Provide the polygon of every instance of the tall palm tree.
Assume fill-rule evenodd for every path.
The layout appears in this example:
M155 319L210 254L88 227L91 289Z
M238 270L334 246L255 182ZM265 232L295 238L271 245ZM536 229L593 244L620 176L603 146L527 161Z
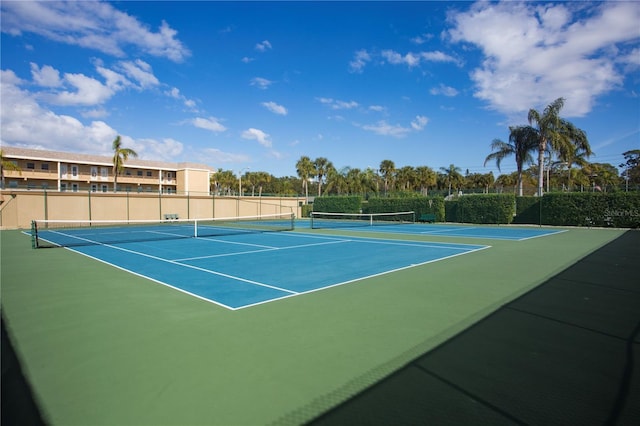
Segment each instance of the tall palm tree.
M415 168L416 178L416 184L420 186L420 190L423 195L428 195L428 188L436 184L436 174L434 170L427 166L419 166Z
M16 171L21 175L21 168L15 163L6 159L5 158L2 150L0 148L0 184L0 188L5 189L5 178L4 171L7 170L12 171Z
M485 166L490 161L495 161L499 171L503 159L511 155L515 155L518 179L517 182L519 196L523 196L523 190L522 175L524 164L532 163L533 159L531 152L537 148L538 144L537 132L532 126L510 126L509 142L504 142L498 139L494 139L491 145L493 152L486 157L484 164Z
M393 161L389 160L383 160L380 164L379 171L382 176L384 180L384 189L386 194L390 188L393 177L396 171L395 165Z
M451 190L453 185L456 185L462 182L463 178L461 171L460 167L456 167L453 163L447 168L442 166L440 169L445 180L445 182L448 186L448 194L451 195Z
M118 191L117 190L117 177L124 169L124 165L125 161L127 161L129 157L136 157L139 155L132 149L123 147L122 144L120 134L113 140L112 148L114 153L113 160L114 188L114 192Z
M563 124L559 114L560 111L564 105L564 98L558 98L546 107L541 113L534 109L530 109L528 115L528 121L530 125L534 125L538 135L538 196L542 196L543 192L544 178L544 157L545 153L549 148L549 144L552 149L560 138L561 129Z
M296 169L298 176L302 181L302 185L305 192L305 197L308 201L308 188L309 180L315 173L315 168L314 164L308 156L302 156L296 164Z
M323 177L326 176L328 171L333 168L333 164L326 158L322 157L319 157L314 160L314 166L316 174L318 178L318 196L320 196L322 187Z
M411 166L404 166L397 171L397 179L399 187L403 190L412 190L414 186L416 179L416 175L415 168Z
M568 175L568 188L571 189L572 185L571 173L573 165L583 167L588 163L587 159L593 154L585 132L566 120L561 120L562 130L556 149L559 163L567 167L569 172Z

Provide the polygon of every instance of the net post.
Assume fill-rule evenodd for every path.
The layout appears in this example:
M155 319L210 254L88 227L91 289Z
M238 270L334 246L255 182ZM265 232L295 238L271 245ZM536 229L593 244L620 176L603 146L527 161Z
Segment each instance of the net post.
M198 219L194 219L194 237L197 238L198 236Z
M37 237L37 225L35 220L31 220L31 239L32 249L33 249L37 248L38 244Z
M369 214L369 225L372 226L373 226L373 214Z

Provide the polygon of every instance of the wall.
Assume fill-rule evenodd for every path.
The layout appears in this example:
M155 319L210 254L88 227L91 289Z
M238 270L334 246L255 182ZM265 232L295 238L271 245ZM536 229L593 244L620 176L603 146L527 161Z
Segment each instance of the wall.
M150 193L133 193L65 192L33 190L29 191L20 191L2 190L0 194L0 229L29 229L33 220L52 219L59 220L162 220L166 214L176 214L182 219L246 216L250 216L293 212L297 217L301 217L301 206L305 198L289 197L226 197L203 195L198 196L188 195Z

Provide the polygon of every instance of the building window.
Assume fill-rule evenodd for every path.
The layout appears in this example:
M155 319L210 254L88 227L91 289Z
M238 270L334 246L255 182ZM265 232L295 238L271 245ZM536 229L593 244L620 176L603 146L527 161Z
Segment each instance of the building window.
M152 177L152 171L147 171L146 174L147 177Z
M92 166L90 170L91 176L91 178L97 178L98 170L98 169L96 166Z
M106 167L102 167L101 170L101 177L104 179L108 178L108 168Z
M130 169L126 169L125 171L125 175L127 176L131 176L132 174L131 170Z
M49 169L49 164L47 163L42 163L41 166L41 170L46 171L50 170Z
M108 186L103 184L101 187L103 193L109 192L108 191Z
M77 165L72 165L71 167L71 171L72 177L77 178L78 176L79 169Z
M91 187L91 192L97 192L97 188L98 188L97 184L92 184Z
M35 168L35 163L31 162L29 162L26 164L26 168L29 170L34 170Z
M140 177L144 176L143 175L143 171L142 170L138 170L137 172L137 176Z
M78 184L77 183L73 183L72 186L72 191L74 192L78 192L79 188Z
M67 184L65 183L61 183L60 186L60 190L61 192L65 192L67 189Z
M13 180L9 182L9 188L17 188L18 186L18 182Z

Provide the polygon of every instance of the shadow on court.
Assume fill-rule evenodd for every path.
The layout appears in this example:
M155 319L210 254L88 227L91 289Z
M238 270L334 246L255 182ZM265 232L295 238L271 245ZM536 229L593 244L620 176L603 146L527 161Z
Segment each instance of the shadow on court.
M309 425L466 425L471 424L512 425L516 424L539 425L639 425L640 418L640 231L628 231L620 237L433 350L421 356L393 374L312 421Z
M1 318L1 363L2 367L1 380L1 424L6 425L44 425L45 423L34 400L33 394L29 385L23 374L21 366L8 334L4 314Z

